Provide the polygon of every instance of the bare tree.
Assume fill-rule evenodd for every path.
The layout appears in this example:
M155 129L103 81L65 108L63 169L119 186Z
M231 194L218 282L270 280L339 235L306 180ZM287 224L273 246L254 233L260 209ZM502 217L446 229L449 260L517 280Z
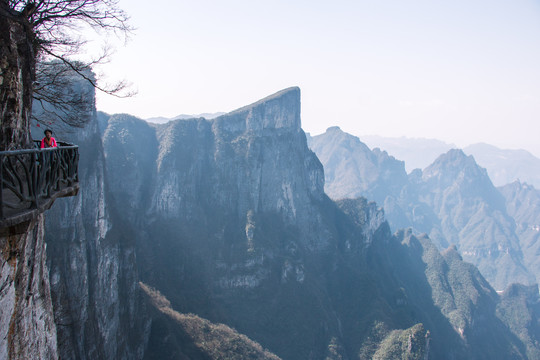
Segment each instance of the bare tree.
M76 126L81 124L61 115L68 111L67 97L62 99L57 96L68 73L75 74L88 82L97 89L116 96L130 96L126 89L126 84L122 82L109 86L99 84L90 70L91 66L103 61L107 54L100 54L88 63L76 61L75 57L87 42L81 34L89 27L99 33L113 33L125 37L131 30L127 22L128 17L118 6L118 0L0 0L0 115L2 122L0 129L1 149L29 146L30 141L29 132L33 98L40 103L56 105L56 110L61 119ZM53 111L48 106L47 111Z
M57 60L55 61L38 61L36 72L36 80L34 84L32 119L38 126L43 125L50 128L52 123L55 131L61 130L65 133L84 126L91 118L94 112L95 98L94 84L96 80L91 68L88 64L77 62L70 62L76 70L64 63Z

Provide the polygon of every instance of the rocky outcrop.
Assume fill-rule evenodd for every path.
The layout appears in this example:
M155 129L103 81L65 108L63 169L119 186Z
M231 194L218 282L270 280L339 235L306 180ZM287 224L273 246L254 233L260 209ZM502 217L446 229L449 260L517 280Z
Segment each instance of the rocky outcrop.
M384 211L380 208L379 208L375 202L368 202L366 198L360 197L361 198L349 199L343 199L336 202L339 208L353 220L355 224L362 230L361 232L364 245L371 246L377 231L386 225L386 221L384 215ZM351 243L346 243L349 248Z
M43 215L39 215L35 220L19 225L15 228L4 229L0 236L1 258L0 289L0 359L54 359L58 358L57 349L56 326L54 319L49 280L49 272L46 261L46 246L44 240L44 224Z
M422 324L418 324L406 330L395 330L391 332L383 339L373 357L374 360L395 359L401 358L404 359L425 359L429 358L429 331L427 334Z
M528 286L518 284L514 284L501 293L501 299L497 306L497 315L506 322L511 330L522 342L528 359L536 359L540 358L540 350L537 345L540 340L540 298L538 285Z

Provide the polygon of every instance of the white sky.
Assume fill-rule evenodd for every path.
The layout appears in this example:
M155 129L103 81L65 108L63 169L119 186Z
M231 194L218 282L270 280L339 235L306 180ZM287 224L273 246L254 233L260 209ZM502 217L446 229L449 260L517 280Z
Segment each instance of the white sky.
M525 148L540 157L540 0L411 0L336 0L332 1L282 0L265 1L251 0L178 0L121 0L120 5L131 17L131 24L138 29L128 43L119 47L111 62L100 70L112 79L128 79L139 93L136 97L124 100L98 94L98 109L110 113L126 112L142 118L234 110L289 86L300 86L302 93L302 122L304 130L316 135L335 125L352 134L436 138L462 146L483 141L503 148Z

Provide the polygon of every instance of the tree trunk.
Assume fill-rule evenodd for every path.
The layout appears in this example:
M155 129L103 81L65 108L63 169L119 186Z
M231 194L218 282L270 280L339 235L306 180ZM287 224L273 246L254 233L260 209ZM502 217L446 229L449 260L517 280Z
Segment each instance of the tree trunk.
M32 146L32 140L30 136L30 123L32 107L32 96L33 82L35 75L35 55L32 31L23 17L16 13L12 15L5 7L5 1L1 0L0 5L0 120L0 150L4 150L20 148L27 148Z

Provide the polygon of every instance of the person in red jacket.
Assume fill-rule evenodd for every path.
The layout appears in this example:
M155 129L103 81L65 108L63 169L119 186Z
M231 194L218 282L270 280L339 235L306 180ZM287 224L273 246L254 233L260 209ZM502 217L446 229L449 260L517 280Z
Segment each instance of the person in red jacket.
M44 132L45 136L42 140L41 142L41 146L39 147L44 148L57 147L57 145L56 141L54 137L52 137L52 130L48 129L47 128Z

